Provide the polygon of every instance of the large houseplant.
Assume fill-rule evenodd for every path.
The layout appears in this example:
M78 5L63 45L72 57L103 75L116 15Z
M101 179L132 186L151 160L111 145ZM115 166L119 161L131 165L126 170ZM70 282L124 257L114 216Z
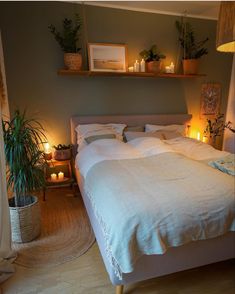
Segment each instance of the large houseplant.
M159 52L156 45L152 45L150 49L148 50L144 50L139 53L141 57L145 60L148 72L153 72L157 73L160 72L161 66L161 59L165 59L165 55Z
M37 120L26 118L25 112L22 113L18 110L16 110L11 121L2 121L3 129L5 152L7 167L7 179L8 187L13 193L13 198L9 199L10 212L12 228L12 240L19 243L24 242L28 242L36 238L40 233L40 211L37 197L30 194L33 192L44 187L45 181L43 167L45 162L42 150L41 152L42 145L46 140L43 128Z
M79 14L75 14L75 18L74 21L71 19L65 18L63 21L63 25L62 30L61 32L57 30L55 26L51 24L48 28L49 28L50 32L54 35L56 41L57 41L61 48L64 53L64 61L66 68L73 70L81 70L82 64L82 57L80 53L78 52L82 49L78 46L79 36L79 32L81 28L81 20Z
M184 74L197 74L198 72L199 58L200 58L204 55L208 54L208 49L202 46L210 39L206 38L206 39L200 41L196 41L195 34L192 25L188 22L184 22L183 20L181 21L176 21L176 23L175 24L179 34L179 41L183 50L183 68Z

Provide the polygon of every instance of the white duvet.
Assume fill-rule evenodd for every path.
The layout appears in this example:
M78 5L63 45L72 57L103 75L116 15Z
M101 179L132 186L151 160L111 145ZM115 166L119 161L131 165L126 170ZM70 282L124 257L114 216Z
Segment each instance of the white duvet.
M211 146L196 140L184 137L179 137L174 139L163 141L157 138L144 137L132 140L126 143L116 139L105 139L94 141L79 152L76 157L76 166L79 170L82 176L85 178L89 170L96 164L105 160L112 160L131 159L152 156L167 152L176 152L195 160L207 160L220 158L230 154L227 152L217 150Z

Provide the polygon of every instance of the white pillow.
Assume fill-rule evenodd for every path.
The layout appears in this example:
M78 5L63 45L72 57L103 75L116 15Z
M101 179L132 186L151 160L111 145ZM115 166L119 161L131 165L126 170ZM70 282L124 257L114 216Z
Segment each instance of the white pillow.
M85 141L85 139L91 136L113 134L115 135L117 139L123 141L123 131L126 126L125 124L115 124L109 123L111 124L87 124L79 125L74 129L77 133L77 137L78 151L79 151L88 144Z
M161 130L174 132L178 132L182 135L185 135L186 127L185 125L179 125L175 124L169 125L156 125L146 124L145 127L145 132L155 132Z

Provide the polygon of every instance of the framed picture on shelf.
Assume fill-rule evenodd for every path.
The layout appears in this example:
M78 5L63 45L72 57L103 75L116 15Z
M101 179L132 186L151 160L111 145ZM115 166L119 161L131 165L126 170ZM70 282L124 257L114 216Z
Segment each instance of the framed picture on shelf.
M124 44L117 44L95 43L89 43L88 46L89 66L89 70L91 71L114 72L126 72L127 70L127 46Z
M218 114L220 109L221 91L221 85L218 83L204 83L206 84L202 84L201 94L201 98L200 113L201 118L206 117L204 116L214 117Z

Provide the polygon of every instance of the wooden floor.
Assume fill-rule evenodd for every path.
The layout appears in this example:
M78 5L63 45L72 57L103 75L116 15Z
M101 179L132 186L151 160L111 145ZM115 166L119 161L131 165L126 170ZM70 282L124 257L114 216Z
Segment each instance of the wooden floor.
M110 283L102 261L96 243L87 253L76 260L50 269L29 269L18 266L16 268L16 274L2 285L3 294L30 294L37 293L50 294L54 293L63 294L115 294L115 289ZM163 277L153 279L125 287L124 294L235 294L235 261L227 261L196 269L173 274Z

